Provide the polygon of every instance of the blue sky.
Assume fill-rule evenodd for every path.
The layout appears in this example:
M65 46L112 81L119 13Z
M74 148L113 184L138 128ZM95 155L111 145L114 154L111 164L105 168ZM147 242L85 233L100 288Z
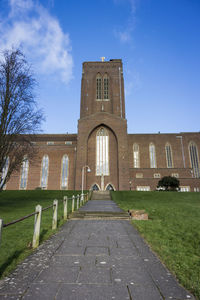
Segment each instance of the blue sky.
M71 0L0 0L0 50L14 46L21 47L32 67L38 82L37 95L38 106L43 108L46 119L42 126L43 133L76 133L80 107L80 94L82 62L87 61L98 61L103 55L108 60L114 58L119 58L123 59L125 86L126 112L129 133L143 133L200 131L200 0L79 0L75 1Z

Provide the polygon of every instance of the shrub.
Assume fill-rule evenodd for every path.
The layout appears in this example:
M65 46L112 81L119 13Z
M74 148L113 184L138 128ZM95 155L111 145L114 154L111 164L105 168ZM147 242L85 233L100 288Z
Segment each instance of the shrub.
M159 180L157 188L158 190L160 189L164 190L163 189L167 191L171 190L174 191L179 190L179 185L180 183L178 179L174 177L170 176L165 176L160 180Z

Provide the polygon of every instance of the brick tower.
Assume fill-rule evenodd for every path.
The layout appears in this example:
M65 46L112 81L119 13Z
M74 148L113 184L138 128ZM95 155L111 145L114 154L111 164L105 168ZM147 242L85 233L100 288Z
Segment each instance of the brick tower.
M111 59L110 61L90 62L84 62L82 71L81 98L80 117L78 124L77 156L76 163L76 189L80 189L82 180L82 168L87 165L92 170L89 174L86 167L84 169L84 189L89 189L91 188L103 190L107 189L124 190L129 189L129 175L128 152L127 122L125 116L124 84L123 73L123 68L121 59Z

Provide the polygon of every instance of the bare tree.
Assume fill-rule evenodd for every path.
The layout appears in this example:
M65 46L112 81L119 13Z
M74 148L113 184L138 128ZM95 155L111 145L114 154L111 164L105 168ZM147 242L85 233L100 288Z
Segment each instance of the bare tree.
M33 92L36 82L31 71L30 67L20 49L13 49L11 50L7 50L2 53L2 57L0 61L0 191L8 180L13 172L19 169L24 159L32 159L35 153L34 147L31 142L31 135L35 134L40 128L41 122L43 119L42 111L37 109L36 101Z

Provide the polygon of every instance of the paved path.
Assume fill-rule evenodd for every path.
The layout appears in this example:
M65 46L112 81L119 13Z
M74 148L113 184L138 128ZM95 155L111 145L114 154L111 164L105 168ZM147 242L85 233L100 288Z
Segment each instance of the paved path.
M150 250L138 233L128 221L116 220L70 220L62 227L61 231L43 245L32 255L23 262L12 275L0 284L0 299L24 299L37 300L54 299L59 300L64 299L77 300L81 299L96 300L117 299L121 300L125 299L134 300L182 299L194 299L191 294L179 286L177 282L167 269L163 266L155 255ZM121 211L113 201L100 201L90 201L80 210L93 211Z

